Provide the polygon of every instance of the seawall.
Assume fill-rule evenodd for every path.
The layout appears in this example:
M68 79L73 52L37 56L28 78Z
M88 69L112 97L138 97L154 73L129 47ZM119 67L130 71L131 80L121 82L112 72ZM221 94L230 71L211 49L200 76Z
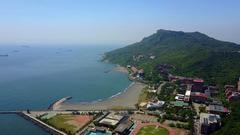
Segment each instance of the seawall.
M38 126L49 133L53 135L67 135L67 134L59 130L58 130L51 126L46 124L43 122L34 117L29 114L26 113L28 112L20 112L22 113L18 113L18 115L29 121Z

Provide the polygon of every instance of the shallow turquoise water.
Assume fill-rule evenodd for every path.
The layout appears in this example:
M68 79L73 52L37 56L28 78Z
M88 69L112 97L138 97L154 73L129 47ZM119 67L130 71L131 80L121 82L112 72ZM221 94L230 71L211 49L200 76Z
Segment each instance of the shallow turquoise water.
M124 89L131 83L128 79L126 74L113 71L109 72L105 72L113 69L114 65L101 62L101 54L114 48L111 47L95 46L88 47L84 46L80 47L76 46L33 46L29 47L15 46L0 46L0 54L8 54L8 57L0 57L0 110L14 110L33 109L37 110L42 109L46 109L52 102L66 96L71 96L74 98L68 102L77 102L81 101L86 102L107 98L122 91ZM7 120L12 121L16 118L23 123L21 124L24 128L29 129L32 135L31 128L27 125L23 119L18 119L18 117L14 117L3 115L2 118L6 117ZM0 124L3 125L7 122L0 119ZM12 134L10 132L6 134Z

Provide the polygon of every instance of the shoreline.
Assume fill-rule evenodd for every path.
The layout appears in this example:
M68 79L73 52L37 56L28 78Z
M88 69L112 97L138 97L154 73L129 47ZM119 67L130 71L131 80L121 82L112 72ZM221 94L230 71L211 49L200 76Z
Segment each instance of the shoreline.
M92 111L97 110L109 110L119 108L132 109L136 109L135 105L137 104L139 96L142 90L146 85L142 83L138 82L132 82L130 85L121 92L118 93L108 98L104 99L100 99L95 101L89 102L72 103L64 102L55 107L54 111L73 110L82 110L86 111L88 110Z
M85 104L95 103L111 99L112 98L116 97L126 92L127 90L128 92L129 87L131 87L135 83L137 83L129 79L131 82L127 87L122 90L124 91L121 91L113 95L106 98L102 98L91 101L83 102L85 101L79 102L72 102L69 104L80 104L78 103ZM129 70L125 67L118 65L116 65L111 71L119 72L127 74L129 74ZM61 103L61 104L66 102L72 99L72 97L66 99L62 102ZM64 98L60 99L56 101L49 106L50 109L50 106L51 106L60 100L61 100ZM51 109L54 110L56 109Z
M129 74L129 70L125 67L124 66L116 65L116 67L112 70L119 72Z

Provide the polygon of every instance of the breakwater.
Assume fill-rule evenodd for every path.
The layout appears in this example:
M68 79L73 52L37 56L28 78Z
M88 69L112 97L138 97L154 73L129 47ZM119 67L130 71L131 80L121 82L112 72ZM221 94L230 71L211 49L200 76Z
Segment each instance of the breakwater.
M68 96L68 97L61 98L61 99L56 101L49 106L48 109L49 110L56 110L60 104L66 101L67 100L71 99L73 97Z
M40 127L44 130L48 132L53 135L67 135L67 134L59 130L58 130L51 126L46 124L43 122L32 116L26 112L20 112L22 113L18 113L18 115L31 122L36 125Z

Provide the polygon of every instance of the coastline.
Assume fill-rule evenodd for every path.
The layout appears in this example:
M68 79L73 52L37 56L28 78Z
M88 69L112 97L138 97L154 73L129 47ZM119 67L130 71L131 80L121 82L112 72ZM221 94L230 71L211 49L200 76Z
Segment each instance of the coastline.
M60 104L53 109L57 111L70 110L81 110L85 111L90 110L92 111L97 110L109 110L118 108L131 109L136 109L135 104L137 104L139 96L142 90L146 85L142 83L138 82L133 82L123 91L120 94L120 92L106 99L102 100L99 101L99 100L91 102L69 103L65 102Z
M129 70L125 67L118 65L112 70L119 72L129 74Z

